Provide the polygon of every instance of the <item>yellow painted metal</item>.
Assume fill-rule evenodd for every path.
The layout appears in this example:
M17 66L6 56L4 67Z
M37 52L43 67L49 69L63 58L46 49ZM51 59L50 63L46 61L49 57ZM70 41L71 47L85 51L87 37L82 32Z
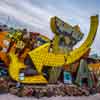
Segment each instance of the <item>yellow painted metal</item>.
M56 17L57 16L53 17L52 16L50 25L53 32L53 33L60 34L56 32L56 26L55 28L56 24L55 21Z
M64 62L65 58L64 60L64 55L62 54L49 53L48 50L48 49L50 45L50 43L46 43L48 44L43 44L45 45L41 46L30 52L29 53L30 56L35 65L38 72L41 73L43 66L44 65L46 65L56 67L63 65L65 61Z
M40 74L35 76L29 76L31 77L27 76L29 77L24 77L24 80L20 80L20 76L18 75L20 75L20 71L23 67L25 70L26 67L23 63L19 62L18 58L17 57L14 53L10 53L9 55L11 60L11 62L9 66L9 73L12 79L18 82L23 83L31 84L34 83L47 83L47 80L42 76L44 75Z
M98 25L98 16L92 16L91 19L91 25L89 34L86 40L85 41L80 47L69 53L69 55L65 54L60 54L52 53L48 52L49 46L50 48L50 43L47 43L37 48L32 51L31 51L28 53L30 56L38 72L41 76L36 76L38 77L33 76L29 77L24 77L26 78L22 81L19 80L19 72L21 68L25 68L25 65L24 65L18 61L18 59L15 54L12 54L11 52L10 57L12 58L11 61L9 68L9 71L10 75L13 79L22 83L47 83L46 79L42 76L42 70L43 66L48 65L46 66L56 67L60 67L66 63L66 64L70 64L74 62L84 55L89 49L93 41L97 31ZM65 59L66 57L66 61Z
M55 34L53 42L53 53L59 53L59 39L60 41L59 35L57 35Z

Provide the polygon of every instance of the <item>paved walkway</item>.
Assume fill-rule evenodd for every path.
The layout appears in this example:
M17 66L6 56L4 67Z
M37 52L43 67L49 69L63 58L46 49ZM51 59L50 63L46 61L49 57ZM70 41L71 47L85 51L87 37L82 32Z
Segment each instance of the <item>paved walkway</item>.
M45 97L40 99L38 99L31 97L19 97L9 94L3 94L5 95L0 95L0 100L100 100L100 94L98 94L93 96L89 96L85 97L86 96L80 97L71 97L65 96L67 97L63 97L57 96L59 97L53 97L49 98Z

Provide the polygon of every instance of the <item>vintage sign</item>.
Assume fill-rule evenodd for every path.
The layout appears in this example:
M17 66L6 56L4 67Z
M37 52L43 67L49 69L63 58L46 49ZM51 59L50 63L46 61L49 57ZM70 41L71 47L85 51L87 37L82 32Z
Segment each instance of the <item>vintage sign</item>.
M34 61L34 65L36 69L39 74L34 76L24 77L24 81L23 79L21 80L19 79L20 75L19 74L21 73L19 73L21 69L25 69L26 67L23 63L19 61L17 55L15 55L15 54L11 52L9 55L11 60L9 67L9 74L13 80L17 81L17 82L29 84L40 83L48 83L48 82L44 76L43 75L42 70L44 66L46 66L57 67L55 68L63 66L65 64L67 64L68 65L73 63L81 58L89 49L92 43L97 31L98 25L99 19L98 21L98 16L92 16L91 18L91 22L90 33L89 31L87 39L84 42L80 47L75 49L69 53L69 54L68 56L65 52L65 54L60 54L50 53L48 50L50 46L50 43L47 43L29 52L28 54L30 57L32 61L33 63Z
M54 33L60 35L60 34L65 35L67 35L73 38L77 41L81 40L83 36L83 34L80 30L79 26L77 26L77 25L73 27L74 26L72 26L67 23L66 23L59 18L55 16L56 17L52 17L51 20L51 28L53 32Z
M66 72L65 70L64 75L64 83L67 84L72 84L72 80L71 73L70 72Z

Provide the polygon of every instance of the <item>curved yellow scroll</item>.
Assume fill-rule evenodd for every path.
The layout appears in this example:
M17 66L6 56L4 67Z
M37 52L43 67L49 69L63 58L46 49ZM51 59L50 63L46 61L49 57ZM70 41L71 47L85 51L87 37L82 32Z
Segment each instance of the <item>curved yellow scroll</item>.
M71 52L70 53L68 57L67 58L67 62L65 63L69 64L74 62L84 55L89 49L94 40L97 30L99 22L99 21L98 17L99 19L98 15L96 16L91 16L91 20L90 31L88 34L88 36L84 43L78 48Z

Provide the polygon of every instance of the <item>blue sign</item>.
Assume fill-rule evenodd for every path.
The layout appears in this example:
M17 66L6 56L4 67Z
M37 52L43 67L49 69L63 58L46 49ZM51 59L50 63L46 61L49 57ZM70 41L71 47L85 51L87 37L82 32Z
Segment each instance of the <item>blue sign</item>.
M64 83L67 84L72 84L72 80L71 73L70 72L66 72L65 70L64 75Z

